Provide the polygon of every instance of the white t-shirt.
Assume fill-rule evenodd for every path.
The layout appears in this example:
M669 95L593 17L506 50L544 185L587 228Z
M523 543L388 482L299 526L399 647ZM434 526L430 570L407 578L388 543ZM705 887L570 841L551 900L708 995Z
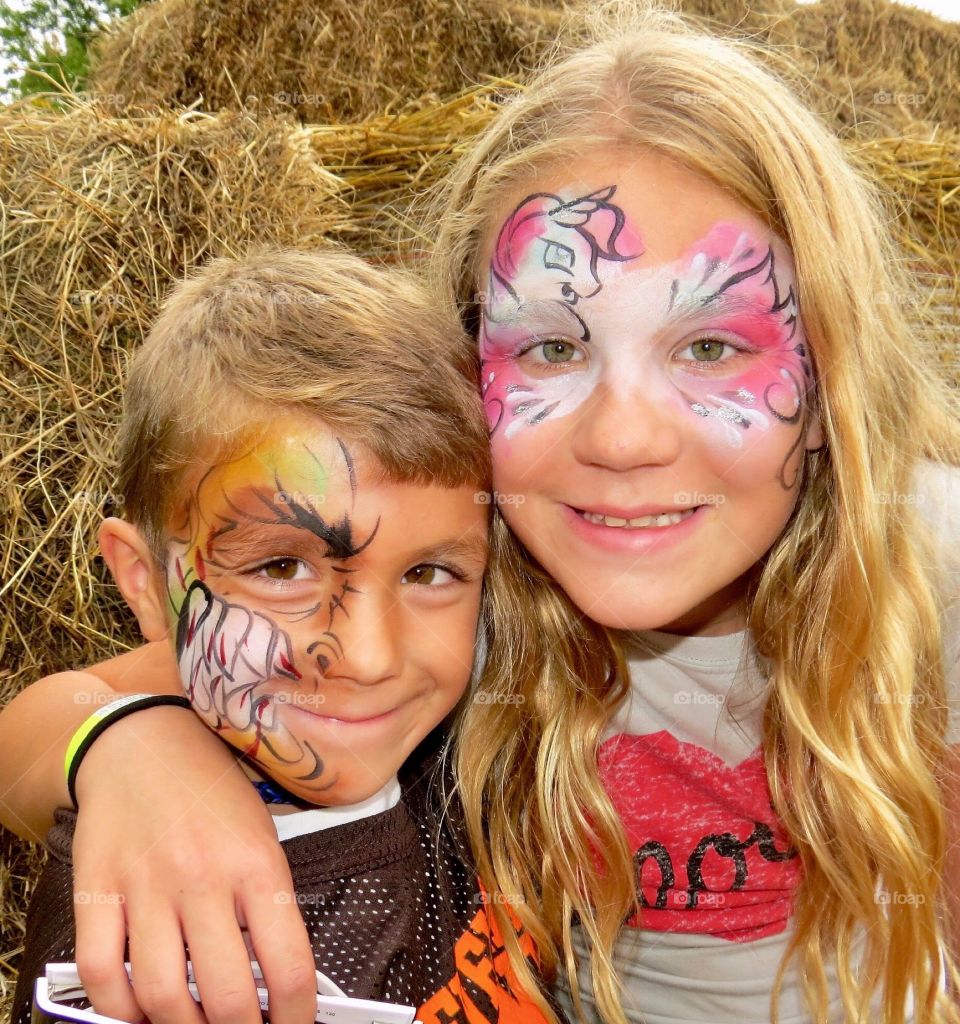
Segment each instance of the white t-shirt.
M769 678L747 632L707 637L688 637L647 630L633 635L626 649L632 688L603 735L599 755L601 776L622 817L638 872L644 907L642 930L634 920L623 928L613 953L625 987L623 1009L629 1021L658 1024L764 1024L770 1020L770 992L790 934L792 897L800 878L800 862L770 804L760 740L760 727ZM950 695L960 694L960 471L926 464L919 471L912 499L937 536L944 600L944 651ZM786 974L779 1007L781 1024L809 1024L800 978L793 969ZM581 928L573 929L584 1005L592 1010L588 949ZM834 964L826 964L831 986L831 1024L844 1020ZM960 744L960 699L950 700L947 742ZM557 997L575 1020L569 995L560 989Z

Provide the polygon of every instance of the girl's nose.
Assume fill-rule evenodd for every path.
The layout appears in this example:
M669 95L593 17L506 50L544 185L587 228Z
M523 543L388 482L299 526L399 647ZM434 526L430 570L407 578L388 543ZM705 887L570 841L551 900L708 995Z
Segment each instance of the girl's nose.
M306 651L325 679L351 682L366 686L396 679L400 674L403 658L400 630L391 596L362 591L351 594L336 611L328 629L321 629ZM325 618L321 626L327 625Z
M624 471L647 465L669 465L678 458L681 448L681 425L677 417L677 410L670 396L638 387L625 387L616 383L601 382L589 400L581 406L573 435L573 454L582 464L598 466L616 471Z

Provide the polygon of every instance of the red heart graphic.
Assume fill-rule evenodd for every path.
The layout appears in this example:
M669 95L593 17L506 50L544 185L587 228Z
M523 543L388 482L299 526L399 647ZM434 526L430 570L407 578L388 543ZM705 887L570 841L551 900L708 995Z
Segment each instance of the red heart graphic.
M620 734L601 744L598 761L600 776L623 821L637 867L643 906L639 921L635 916L626 923L649 930L710 934L733 941L751 941L784 930L792 907L792 896L801 877L801 863L771 805L761 748L733 768L701 746L680 742L667 730L643 736Z

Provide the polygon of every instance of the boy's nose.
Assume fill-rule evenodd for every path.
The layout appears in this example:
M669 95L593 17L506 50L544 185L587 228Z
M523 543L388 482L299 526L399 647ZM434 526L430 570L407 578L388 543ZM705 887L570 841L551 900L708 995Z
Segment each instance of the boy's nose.
M330 626L308 646L307 653L325 679L350 681L364 685L371 685L398 677L402 669L402 648L394 626L393 601L370 594L358 593L339 610Z
M674 402L666 395L648 388L630 387L602 382L588 401L581 406L573 432L572 450L574 455L581 464L597 466L617 471L624 471L646 465L669 465L677 459L681 450L681 430Z

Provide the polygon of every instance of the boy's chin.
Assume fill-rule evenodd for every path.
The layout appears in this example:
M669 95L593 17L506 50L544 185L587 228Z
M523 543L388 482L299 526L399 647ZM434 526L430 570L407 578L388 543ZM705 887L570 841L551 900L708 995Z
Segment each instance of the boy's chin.
M354 772L349 778L342 774L336 774L329 780L313 787L305 786L301 780L284 778L282 773L277 772L264 776L276 787L281 788L304 803L318 807L337 807L358 804L372 797L386 785L393 776L389 774L382 778L364 771L361 778Z

